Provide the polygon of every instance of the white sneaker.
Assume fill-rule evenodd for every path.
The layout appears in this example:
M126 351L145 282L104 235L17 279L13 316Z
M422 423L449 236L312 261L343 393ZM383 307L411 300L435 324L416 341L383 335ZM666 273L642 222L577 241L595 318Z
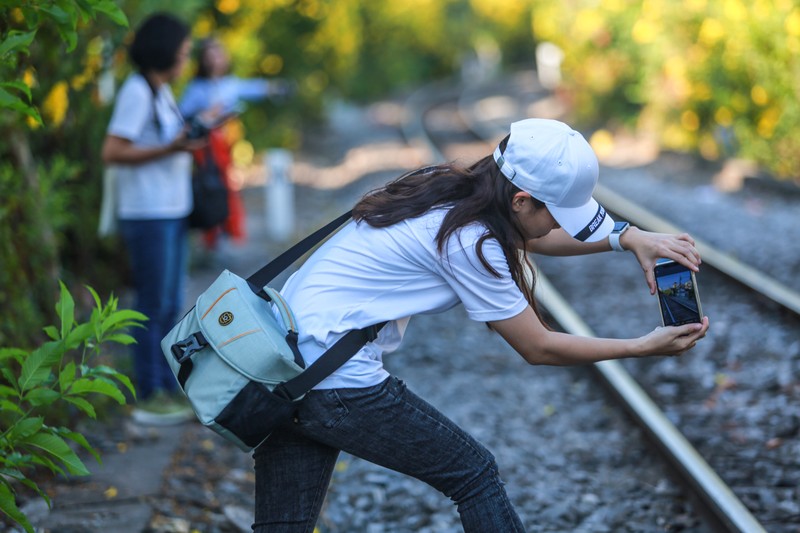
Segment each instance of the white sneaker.
M133 410L131 415L133 420L143 425L164 426L177 425L192 420L195 416L194 412L185 400L176 400L175 398L163 393L157 393L152 397L137 403Z

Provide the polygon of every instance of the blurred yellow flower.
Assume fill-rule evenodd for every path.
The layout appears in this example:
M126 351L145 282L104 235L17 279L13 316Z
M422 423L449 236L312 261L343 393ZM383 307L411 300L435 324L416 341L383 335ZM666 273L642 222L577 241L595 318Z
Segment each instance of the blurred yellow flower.
M757 124L757 133L762 137L767 139L772 137L775 128L780 118L781 112L777 107L773 106L764 111Z
M694 111L690 110L685 110L681 115L680 122L684 129L690 131L697 131L700 125L700 121L698 115Z
M78 91L82 90L85 86L90 80L89 76L87 76L85 72L72 77L70 81L70 85L74 90Z
M585 38L595 35L598 32L604 29L604 21L596 9L581 9L575 17L572 28L573 34Z
M709 135L705 135L700 139L698 147L701 155L705 158L710 160L714 160L719 158L720 154L719 148L713 136Z
M753 87L750 91L750 98L752 98L754 104L759 105L767 105L767 102L769 102L769 96L766 89L765 89L760 85L753 85Z
M755 0L750 4L750 9L752 14L751 16L759 20L768 19L771 15L773 13L774 7L770 0Z
M632 37L635 42L639 44L647 44L651 43L655 40L657 28L652 22L646 19L637 20L632 29Z
M723 106L716 111L714 115L715 121L722 126L730 126L733 121L733 114L729 108Z
M707 18L702 23L699 31L698 40L703 44L710 47L717 43L721 39L725 36L725 28L723 23L713 18Z
M557 3L548 3L536 5L536 16L532 17L533 34L541 40L556 40L560 34L559 27L559 13L560 9Z
M22 80L29 88L33 88L35 85L37 80L34 72L32 68L28 68L24 71Z
M276 54L267 54L261 62L260 64L260 68L263 73L267 75L276 75L281 72L284 63L282 57Z
M234 119L226 122L222 128L223 136L228 144L232 145L240 140L244 138L244 127L242 121L238 119Z
M685 129L676 124L670 124L663 130L662 137L662 141L665 147L672 149L681 150L689 148L692 142L692 138Z
M746 19L748 15L747 8L740 0L725 0L724 7L724 14L728 19L736 21L741 21Z
M253 162L255 151L253 145L249 142L243 139L235 143L232 147L231 153L233 162L236 166L247 166Z
M302 15L308 18L314 19L319 18L322 13L322 10L320 4L317 0L306 0L299 3L297 7L297 11Z
M54 127L60 126L63 122L69 106L68 91L68 85L66 81L60 81L55 84L46 97L42 105L42 110L44 117L48 119Z
M683 101L691 95L692 90L686 74L686 64L683 57L676 55L666 60L664 64L664 74L668 81L669 88L671 92L678 101Z
M686 64L683 58L679 55L674 55L665 61L664 66L664 71L669 78L681 78L685 77L686 69Z
M599 159L603 159L609 156L613 153L615 145L614 137L608 130L600 129L591 135L590 140L590 144Z
M653 20L658 20L662 18L664 14L664 6L670 2L664 2L664 0L641 0L641 12L644 17Z
M240 6L240 0L217 0L216 5L217 10L223 14L230 15L234 13L239 10Z
M795 7L791 12L785 19L784 26L788 34L796 37L800 36L800 9Z
M706 101L712 98L713 93L710 87L707 83L701 82L694 86L692 95L695 100L700 101Z
M201 14L196 20L191 31L195 37L204 38L211 34L214 30L215 24L213 17L209 14Z

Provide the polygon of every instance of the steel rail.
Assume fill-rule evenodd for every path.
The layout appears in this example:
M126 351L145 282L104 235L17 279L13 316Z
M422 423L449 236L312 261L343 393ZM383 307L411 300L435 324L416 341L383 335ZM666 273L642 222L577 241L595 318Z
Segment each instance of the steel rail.
M655 442L695 495L710 512L706 517L717 527L731 532L752 533L767 533L763 527L723 481L618 361L604 361L592 365L636 421ZM589 337L596 337L594 333L541 272L536 272L536 297L567 333ZM403 122L403 133L409 143L421 143L428 149L434 162L445 161L444 155L425 130L423 117L427 91L416 93L408 102L410 116L415 118ZM490 137L481 133L474 120L464 117L465 122L482 140Z
M672 465L677 469L683 479L711 513L709 517L719 529L744 533L767 532L728 486L718 475L618 361L610 360L593 364L596 370L638 423L656 443ZM586 337L596 337L594 333L540 271L536 272L536 297L566 332Z

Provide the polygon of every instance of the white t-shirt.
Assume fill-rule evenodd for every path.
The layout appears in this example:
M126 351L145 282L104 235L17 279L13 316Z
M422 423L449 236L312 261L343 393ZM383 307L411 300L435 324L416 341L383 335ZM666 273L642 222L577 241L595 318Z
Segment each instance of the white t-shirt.
M191 173L192 167L191 154L183 152L177 152L161 158L135 165L114 164L112 168L116 179L116 194L117 216L121 219L166 219L183 218L191 212L192 206ZM108 134L130 140L135 146L144 147L162 146L172 141L183 129L183 121L169 86L164 83L158 88L154 106L152 89L140 74L133 74L123 84L118 94L111 119L107 130ZM158 117L158 124L154 117L154 109Z
M382 355L398 348L411 315L442 312L462 302L470 319L484 322L511 318L522 312L528 304L520 290L511 278L507 262L498 241L488 238L483 245L484 257L502 275L499 279L485 269L476 254L476 243L485 232L485 226L475 224L462 228L450 237L444 256L437 251L436 235L447 209L434 209L420 217L406 220L386 228L374 228L363 222L357 224L352 221L319 248L303 266L288 279L281 292L295 314L299 327L299 348L307 364L311 364L348 331L388 321L376 340L366 345L351 359L315 388L321 389L354 387L359 388L377 385L389 375L383 367Z

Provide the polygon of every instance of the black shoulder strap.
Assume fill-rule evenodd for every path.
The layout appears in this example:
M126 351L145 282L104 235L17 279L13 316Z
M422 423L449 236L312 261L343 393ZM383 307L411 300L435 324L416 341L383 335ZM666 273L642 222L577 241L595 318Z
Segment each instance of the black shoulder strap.
M380 324L361 329L350 331L303 372L296 377L278 386L273 392L285 398L293 400L303 395L345 363L365 344L375 339L379 330L385 324ZM263 287L330 234L351 218L352 212L348 211L308 236L246 279L248 282L258 287Z
M153 114L153 120L156 126L158 134L160 138L162 131L162 125L158 115L157 107L156 103L158 94L158 90L152 83L148 77L142 72L139 73L144 79L151 91L152 98L151 99L151 110Z
M344 364L367 343L376 339L378 331L386 324L383 323L358 330L352 330L339 340L316 361L296 377L278 385L272 392L287 399L294 400L302 396Z
M352 211L348 211L337 218L308 236L298 243L247 278L247 281L256 286L261 287L267 284L275 277L286 269L297 260L339 227L351 218Z

